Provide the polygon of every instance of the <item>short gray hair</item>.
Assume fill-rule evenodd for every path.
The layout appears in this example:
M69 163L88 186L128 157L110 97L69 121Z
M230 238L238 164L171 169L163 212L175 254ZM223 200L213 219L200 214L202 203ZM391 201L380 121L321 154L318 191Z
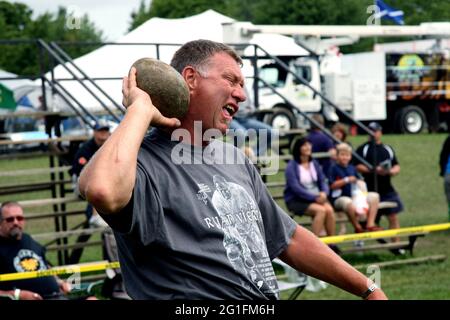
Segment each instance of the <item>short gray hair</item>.
M173 67L181 74L183 70L186 66L192 66L203 76L205 76L207 71L207 66L211 57L217 53L223 53L227 54L235 60L238 65L242 66L242 60L235 50L226 44L201 39L192 41L186 43L176 51L170 63L171 66Z
M14 207L16 206L22 208L20 204L16 202L12 201L6 201L2 203L0 207L0 223L3 219L3 212L4 208L9 207Z

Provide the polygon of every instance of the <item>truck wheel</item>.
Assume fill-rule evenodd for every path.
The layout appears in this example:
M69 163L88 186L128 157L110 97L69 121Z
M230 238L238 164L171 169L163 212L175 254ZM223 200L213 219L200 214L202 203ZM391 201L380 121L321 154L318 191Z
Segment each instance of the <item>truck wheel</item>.
M267 117L265 122L272 126L274 129L285 130L289 130L297 127L296 122L296 118L292 111L286 108L281 107L277 107L273 109L273 113L269 114Z
M419 107L415 106L408 106L399 111L396 123L401 133L409 133L413 134L420 133L424 127L426 122L426 118L424 113Z

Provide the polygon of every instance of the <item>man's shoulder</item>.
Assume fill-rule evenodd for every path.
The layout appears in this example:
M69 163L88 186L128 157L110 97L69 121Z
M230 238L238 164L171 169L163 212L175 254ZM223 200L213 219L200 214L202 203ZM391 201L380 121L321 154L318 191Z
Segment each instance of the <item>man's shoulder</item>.
M160 136L149 135L145 137L138 154L138 162L146 163L150 158L153 163L163 163L167 166L167 160L177 165L192 164L195 156L197 162L197 156L202 157L200 164L248 164L250 161L241 149L237 148L232 144L218 139L214 139L204 148L181 142L174 140L169 136L162 137Z
M43 247L40 243L35 240L31 235L27 233L23 233L22 236L22 241L34 244L35 245L41 247Z
M366 150L371 147L371 143L368 141L367 141L357 147L356 150L357 153L360 154L362 153L365 148Z
M141 144L139 152L140 156L146 155L147 156L152 156L152 154L161 154L162 150L168 149L173 147L177 142L172 140L170 135L154 128L145 136Z
M360 144L357 148L357 149L361 149L365 147L366 146L370 146L372 143L369 141L365 141L364 143Z
M90 139L86 141L83 143L82 144L80 147L80 148L84 148L93 147L91 146L95 145L95 140L94 138L90 138Z
M78 149L78 153L85 153L96 148L96 144L94 138L92 138L88 140L81 144L80 148Z
M394 148L391 146L387 144L383 144L385 143L381 144L382 148L388 153L388 156L391 160L396 157Z
M380 145L384 148L389 150L389 149L393 151L394 151L394 149L391 145L384 143L383 143Z
M17 245L18 243L20 247L27 246L25 247L32 246L37 246L40 248L44 247L31 237L32 236L27 233L23 233L21 238L22 239L13 241L11 240L6 238L0 237L0 244L1 244L5 247L11 246L13 244Z

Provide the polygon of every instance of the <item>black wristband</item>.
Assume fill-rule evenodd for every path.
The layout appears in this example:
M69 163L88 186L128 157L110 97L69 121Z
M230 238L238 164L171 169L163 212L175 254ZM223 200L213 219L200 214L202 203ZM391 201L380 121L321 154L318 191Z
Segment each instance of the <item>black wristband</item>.
M361 296L361 298L366 299L377 289L380 288L374 283L368 287L367 291L364 292Z

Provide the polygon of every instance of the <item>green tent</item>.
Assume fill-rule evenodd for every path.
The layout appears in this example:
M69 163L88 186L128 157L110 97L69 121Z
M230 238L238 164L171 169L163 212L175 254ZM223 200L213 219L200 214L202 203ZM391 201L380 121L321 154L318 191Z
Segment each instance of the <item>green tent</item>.
M2 84L0 84L0 108L5 109L15 110L17 106L17 104L14 98L14 96L13 91L8 88Z

